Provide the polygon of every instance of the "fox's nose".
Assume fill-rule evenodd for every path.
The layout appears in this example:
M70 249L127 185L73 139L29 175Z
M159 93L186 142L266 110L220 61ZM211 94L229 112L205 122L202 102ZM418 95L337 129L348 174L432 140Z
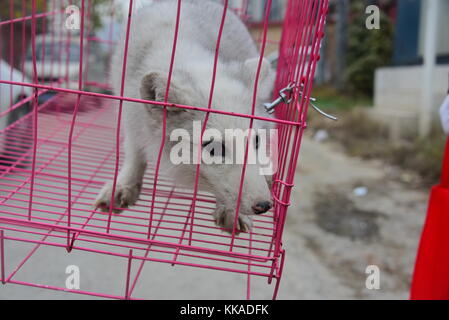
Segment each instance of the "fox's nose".
M255 214L257 214L257 215L265 213L272 208L272 203L268 201L261 201L263 202L259 202L254 206L252 208Z

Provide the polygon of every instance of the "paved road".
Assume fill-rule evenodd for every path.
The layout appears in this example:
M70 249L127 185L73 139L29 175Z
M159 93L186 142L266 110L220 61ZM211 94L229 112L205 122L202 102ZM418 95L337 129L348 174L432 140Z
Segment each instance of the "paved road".
M423 221L427 197L426 191L408 190L406 185L387 179L393 169L374 162L367 162L346 157L335 146L316 143L306 137L303 146L300 165L297 171L297 186L293 195L293 204L290 210L284 240L287 256L284 275L279 294L279 299L407 299L410 280L418 239ZM143 271L141 280L135 291L136 295L156 299L209 299L246 298L246 277L235 274L155 263L147 263ZM66 254L64 250L52 248L41 248L19 272L21 279L36 279L42 283L63 286L67 277L65 267L74 263L81 268L81 290L101 289L112 294L122 295L125 287L124 271L127 262L110 257L78 252ZM0 299L22 298L29 299L86 299L90 297L8 284L0 287ZM273 288L265 280L252 277L251 282L251 298L270 299ZM368 265L377 265L380 270L380 290L368 290L365 286L366 275L365 270ZM14 266L29 248L7 245L8 262ZM368 186L368 195L356 198L351 191L358 185ZM321 210L323 203L330 210ZM352 205L341 204L342 199ZM337 221L331 214L338 214Z

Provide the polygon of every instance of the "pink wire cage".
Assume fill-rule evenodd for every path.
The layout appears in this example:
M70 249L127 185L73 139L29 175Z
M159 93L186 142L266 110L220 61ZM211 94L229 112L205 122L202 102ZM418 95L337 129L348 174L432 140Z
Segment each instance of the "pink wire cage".
M259 77L262 59L268 45L279 47L279 54L274 99L278 98L278 92L289 85L293 88L289 102L283 102L276 107L275 118L257 116L253 114L238 114L216 110L212 106L189 106L143 100L135 97L116 96L101 90L109 89L108 81L91 80L89 71L93 66L91 51L94 46L103 45L110 51L115 45L112 22L107 38L94 36L94 1L78 0L61 5L61 1L12 0L3 5L9 18L0 21L0 36L8 35L7 40L0 39L0 60L9 64L1 64L0 90L0 123L4 123L0 129L0 243L1 277L3 284L16 284L110 298L137 299L134 289L143 275L143 266L149 262L160 262L174 266L203 268L245 275L245 298L251 299L251 277L266 278L270 285L274 279L273 300L277 296L285 258L282 238L303 133L305 128L310 96L328 9L328 0L288 0L280 44L269 39L270 18L273 0L267 0L262 22L258 24L260 48ZM255 120L276 122L279 137L278 168L273 181L272 195L275 204L271 212L254 218L254 228L249 232L227 234L214 225L212 215L216 200L211 194L198 189L198 182L190 188L178 188L175 182L159 173L159 163L150 163L145 176L141 197L137 204L119 215L97 211L91 206L104 182L113 178L115 184L123 158L122 151L121 115L124 101L154 105L162 108L168 106L191 109L204 114L205 123L210 112L226 117L242 117L248 119L249 129ZM126 263L121 277L117 274L117 281L123 282L123 294L115 294L93 290L87 291L40 283L32 279L19 279L20 271L38 251L46 247L60 248L60 255L84 252L113 257ZM67 18L66 6L74 3L78 4L81 14L79 35L70 31L58 32L51 26ZM134 0L130 0L125 25L127 31L123 65L122 90L124 86L130 27L133 20ZM221 35L231 1L223 0L223 16L217 36L215 64L218 60ZM239 1L239 7L232 8L250 25L254 26L248 8L248 1ZM176 63L175 54L182 0L178 0L178 8L171 60L172 67ZM71 46L75 42L79 47L76 78L72 77ZM211 96L214 92L215 67L211 79ZM245 174L243 170L239 194L240 198ZM14 249L25 244L28 251ZM108 10L113 22L116 12ZM111 0L110 9L116 8Z

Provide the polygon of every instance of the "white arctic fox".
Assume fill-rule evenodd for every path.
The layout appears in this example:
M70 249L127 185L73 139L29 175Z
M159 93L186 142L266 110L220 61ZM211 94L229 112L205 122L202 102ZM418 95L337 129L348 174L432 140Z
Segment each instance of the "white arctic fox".
M168 101L172 103L208 108L215 52L223 10L223 5L203 0L183 0L174 66ZM132 20L124 92L124 96L154 101L164 101L174 38L177 7L177 1L169 0L154 3L140 10ZM232 11L228 10L221 42L212 108L231 112L251 114L254 84L260 55L246 27ZM114 207L123 208L134 205L138 199L147 162L156 163L161 141L164 108L160 106L124 102L123 119L125 139L125 161L117 180ZM206 164L202 163L200 171L199 188L213 193L216 198L215 222L230 233L234 225L236 206L243 164ZM176 144L168 139L173 130L181 128L191 133L193 121L204 121L206 113L167 106L167 123L164 149L161 163L163 172L171 175L177 183L193 186L195 180L196 164L173 165L170 159L170 150ZM267 212L273 205L268 179L260 173L258 164L247 164L239 212L239 219L236 232L252 229L251 215ZM261 67L255 115L266 116L261 103L270 100L275 75L268 61L264 59ZM226 129L249 129L249 118L234 117L211 113L206 127L217 129L224 134ZM125 39L123 35L113 59L111 68L114 93L120 94ZM113 182L109 182L102 189L96 200L95 206L105 212L109 209ZM216 138L203 141L203 147L209 144L215 145L213 149L222 148L225 159L230 152L227 148L228 136L220 141ZM267 124L255 120L254 129L261 128ZM200 142L191 140L185 142L191 146L196 145ZM252 148L257 148L257 143L251 143ZM121 209L115 209L114 213L119 213ZM253 140L258 138L252 133Z

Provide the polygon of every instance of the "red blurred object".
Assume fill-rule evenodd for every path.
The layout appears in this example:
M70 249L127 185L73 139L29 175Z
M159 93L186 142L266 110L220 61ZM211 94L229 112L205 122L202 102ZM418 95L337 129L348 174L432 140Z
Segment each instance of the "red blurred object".
M426 221L422 235L416 262L411 291L411 299L416 300L449 300L449 138L448 140L443 168L441 184L432 188Z

